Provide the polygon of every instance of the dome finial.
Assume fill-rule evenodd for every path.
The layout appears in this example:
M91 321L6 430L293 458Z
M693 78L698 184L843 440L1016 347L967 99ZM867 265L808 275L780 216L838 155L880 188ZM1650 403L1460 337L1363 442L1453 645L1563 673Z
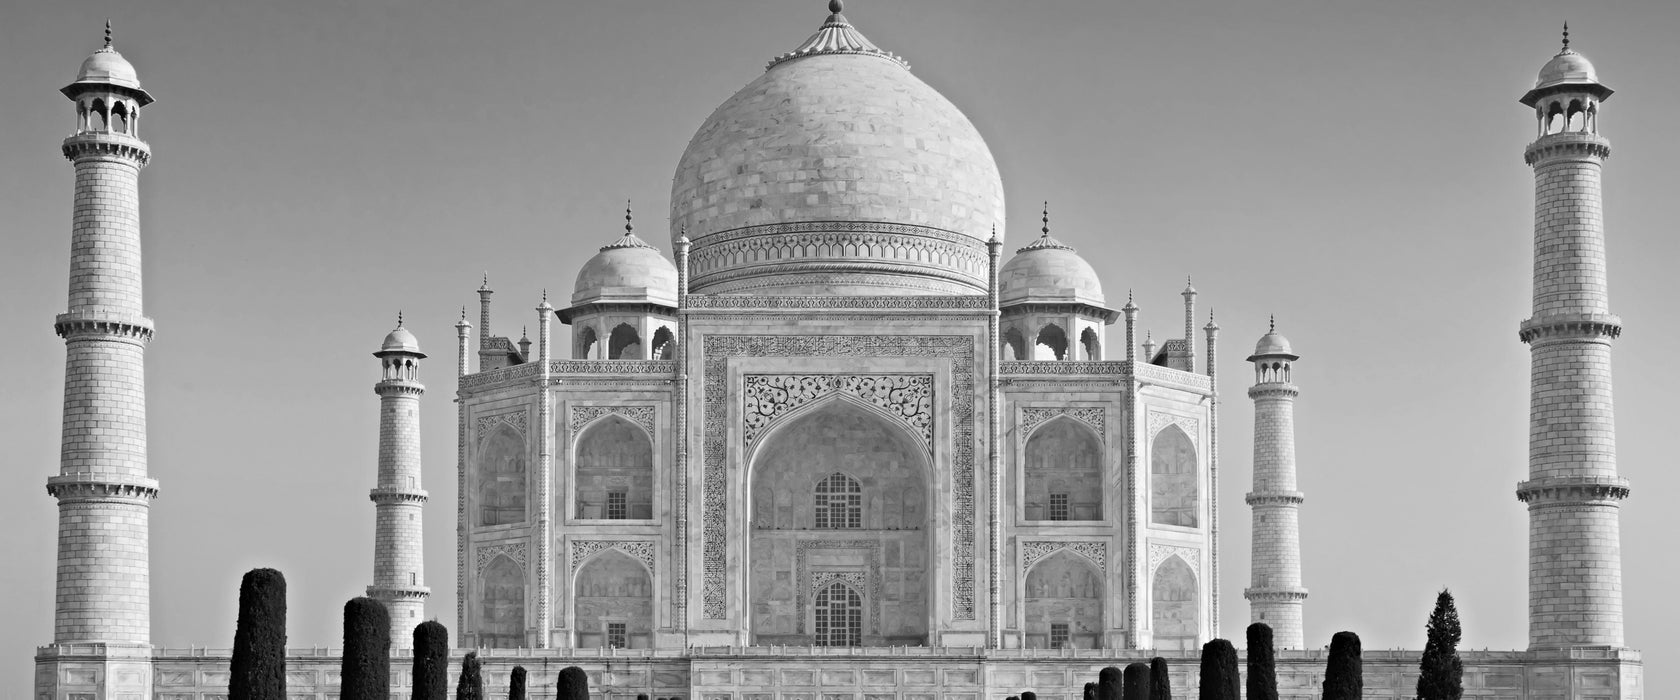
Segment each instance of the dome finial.
M397 315L397 327L402 329L404 321L403 318L403 313L400 309Z
M1563 50L1568 50L1570 42L1569 36L1568 24L1566 20L1563 25L1562 38L1562 46Z
M105 26L104 49L112 49L112 23L108 17L105 22Z
M1044 237L1048 238L1049 234L1048 221L1048 203L1046 199L1044 206L1042 219L1043 225L1041 229L1043 236Z
M842 0L830 0L827 7L832 14L838 14L842 12L843 6Z
M461 308L460 320L464 322L467 318L467 308L464 304Z
M1269 317L1269 332L1275 332L1275 314L1271 314Z
M625 227L625 236L629 236L633 235L633 217L631 205L631 200L627 198L626 205L626 210L625 218L626 222Z

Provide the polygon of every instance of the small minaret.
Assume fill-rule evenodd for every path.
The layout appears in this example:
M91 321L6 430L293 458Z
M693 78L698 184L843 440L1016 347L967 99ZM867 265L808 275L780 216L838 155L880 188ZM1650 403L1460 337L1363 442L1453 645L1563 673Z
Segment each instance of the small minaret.
M384 603L390 613L392 648L412 648L412 629L424 620L424 606L430 590L425 585L423 561L423 506L428 496L422 485L419 401L425 387L418 381L418 364L424 357L413 334L403 327L400 313L397 328L387 335L380 350L373 355L381 360L382 378L374 387L380 399L380 420L377 485L369 494L376 507L373 585L367 586L367 595Z
M145 647L149 644L149 505L158 493L158 483L148 476L144 356L154 325L143 313L138 174L150 159L149 145L137 138L137 112L154 100L141 86L133 66L112 48L109 22L104 45L84 61L74 82L60 91L75 103L75 132L62 142L62 154L73 164L75 176L67 310L55 318L54 331L65 341L66 357L59 474L48 479L46 491L58 501L57 571L53 642ZM106 669L113 685L97 697L119 697L115 668ZM150 697L149 665L141 682Z
M1529 648L1624 647L1618 503L1629 495L1629 482L1617 475L1610 347L1622 330L1621 319L1609 312L1601 192L1601 170L1611 146L1598 132L1597 112L1613 91L1599 82L1591 62L1570 48L1566 24L1562 50L1541 69L1536 85L1519 100L1535 111L1538 138L1525 149L1525 160L1535 171L1535 202L1532 316L1520 324L1519 338L1531 348L1531 382L1528 480L1518 484L1517 495L1529 511Z
M1252 511L1251 586L1243 592L1250 604L1251 622L1263 622L1272 627L1277 648L1304 649L1302 610L1308 591L1302 586L1298 510L1304 498L1297 489L1293 405L1300 391L1291 381L1292 362L1297 359L1287 339L1275 330L1275 323L1259 341L1254 354L1246 358L1255 364L1256 384L1247 391L1255 406L1253 489L1245 498Z
M1187 277L1185 290L1181 293L1184 299L1184 354L1182 362L1182 369L1187 372L1195 373L1196 344L1195 325L1195 303L1197 292L1193 286L1189 277Z

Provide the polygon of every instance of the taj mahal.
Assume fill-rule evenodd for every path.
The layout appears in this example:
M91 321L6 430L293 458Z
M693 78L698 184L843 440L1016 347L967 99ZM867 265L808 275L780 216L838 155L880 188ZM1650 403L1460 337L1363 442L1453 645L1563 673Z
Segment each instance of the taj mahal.
M379 422L373 569L366 594L387 604L398 648L426 618L449 623L459 654L479 650L494 696L516 664L532 670L534 697L551 697L558 668L583 666L601 700L999 700L1029 688L1047 700L1075 698L1101 667L1162 655L1173 662L1176 692L1193 693L1200 645L1253 621L1275 630L1283 697L1318 698L1325 641L1302 638L1311 582L1302 580L1298 513L1312 503L1296 486L1294 403L1312 374L1295 384L1296 347L1264 319L1243 320L1238 343L1254 374L1218 377L1221 328L1187 282L1178 337L1143 337L1134 301L1105 288L1044 208L1036 231L1006 233L1002 177L984 138L958 108L918 78L905 59L871 42L833 0L819 26L712 111L677 160L663 241L627 208L623 232L578 267L571 295L529 305L496 301L488 276L455 327L453 398L457 399L455 562L423 562L421 515L445 457L419 455L419 411L444 410L417 333L399 324L377 347ZM147 473L144 353L154 327L141 306L139 174L151 155L138 118L153 98L108 39L65 88L76 126L61 148L76 172L68 306L54 321L67 353L60 472L46 483L60 513L54 630L36 657L36 700L208 700L227 697L227 657L166 655L151 645L147 516L160 487ZM1516 494L1529 515L1529 648L1464 653L1466 698L1641 700L1642 659L1623 642L1618 511L1629 490L1615 463L1609 352L1622 327L1608 307L1599 178L1611 145L1598 131L1598 111L1613 92L1566 40L1522 98L1534 137L1523 156L1535 173L1533 307L1519 334L1533 357L1529 475ZM1243 503L1219 502L1220 405L1244 395L1254 406L1254 479ZM1418 652L1371 652L1365 657L1366 698L1411 698ZM338 699L338 657L300 650L289 661L290 698ZM1222 546L1251 549L1251 584L1239 592L1218 588ZM1220 521L1252 518L1252 542L1221 541ZM455 611L427 605L438 586L456 587ZM1220 619L1237 597L1247 601L1251 619ZM398 650L392 680L405 684L407 656Z

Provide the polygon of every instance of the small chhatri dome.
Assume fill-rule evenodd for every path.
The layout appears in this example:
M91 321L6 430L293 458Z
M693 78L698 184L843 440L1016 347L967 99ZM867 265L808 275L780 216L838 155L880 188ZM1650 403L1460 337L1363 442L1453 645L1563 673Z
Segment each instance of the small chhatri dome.
M112 47L111 26L108 20L106 26L105 45L84 60L74 82L61 90L68 97L81 90L106 85L122 88L134 96L142 107L152 102L151 96L143 90L136 71L132 64Z
M1561 50L1543 66L1538 75L1535 87L1521 98L1522 103L1532 106L1545 94L1570 90L1575 90L1593 93L1602 101L1615 91L1600 83L1594 67L1587 58L1569 47L1568 28L1565 23L1563 34L1563 45Z
M1293 353L1291 345L1287 338L1275 329L1275 317L1273 317L1269 331L1258 340L1254 354L1247 358L1248 361L1255 361L1261 358L1276 357L1295 361L1299 357Z
M416 337L403 326L402 314L399 312L397 327L386 336L382 344L380 353L400 352L423 356L420 350Z
M999 273L1000 304L1035 302L1085 303L1101 307L1105 302L1097 274L1093 267L1068 246L1050 235L1048 224L1048 206L1046 201L1040 237L1017 251L1017 255L1004 264Z
M676 306L677 271L674 264L665 258L656 247L634 235L632 212L627 203L625 233L617 239L605 246L582 267L576 279L572 301L573 306L602 301L647 302Z

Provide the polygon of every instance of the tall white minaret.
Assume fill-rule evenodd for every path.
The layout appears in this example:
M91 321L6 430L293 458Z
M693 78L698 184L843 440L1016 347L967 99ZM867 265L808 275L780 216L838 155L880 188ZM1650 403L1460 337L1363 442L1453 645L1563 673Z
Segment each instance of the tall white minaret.
M380 400L380 408L377 485L369 494L376 507L373 584L367 587L367 595L384 603L390 613L392 648L400 649L412 648L413 627L424 621L424 606L430 590L425 584L423 562L422 511L428 495L422 488L419 419L419 401L425 388L418 380L418 362L425 358L413 334L404 328L399 314L398 327L387 335L379 352L373 353L380 361L383 376L374 389Z
M76 104L75 132L62 142L62 153L74 166L75 184L67 311L55 318L55 331L66 343L66 354L60 471L47 482L47 492L57 499L59 512L54 642L149 648L149 504L158 493L158 482L148 477L144 352L153 334L153 322L143 314L138 175L150 158L149 146L137 137L137 112L154 100L141 86L133 66L112 48L109 22L104 46L84 61L75 81L60 91ZM118 690L106 684L94 697L116 697Z
M1298 511L1304 497L1297 489L1293 406L1299 391L1292 381L1292 363L1298 359L1286 338L1275 330L1275 323L1258 342L1254 354L1246 358L1256 366L1255 385L1247 391L1255 406L1253 489L1245 498L1252 511L1251 586L1243 592L1250 604L1251 622L1264 622L1272 628L1276 648L1304 649L1303 604L1309 592L1302 585Z
M1531 350L1529 478L1518 486L1517 495L1529 510L1529 648L1624 647L1619 534L1619 502L1629 495L1629 484L1617 471L1611 377L1611 345L1622 329L1620 318L1609 312L1600 174L1611 144L1598 133L1598 110L1613 91L1599 82L1592 64L1569 47L1566 25L1562 50L1542 68L1535 87L1520 99L1537 115L1537 138L1525 150L1525 160L1535 171L1535 206L1532 316L1520 324L1519 337Z

